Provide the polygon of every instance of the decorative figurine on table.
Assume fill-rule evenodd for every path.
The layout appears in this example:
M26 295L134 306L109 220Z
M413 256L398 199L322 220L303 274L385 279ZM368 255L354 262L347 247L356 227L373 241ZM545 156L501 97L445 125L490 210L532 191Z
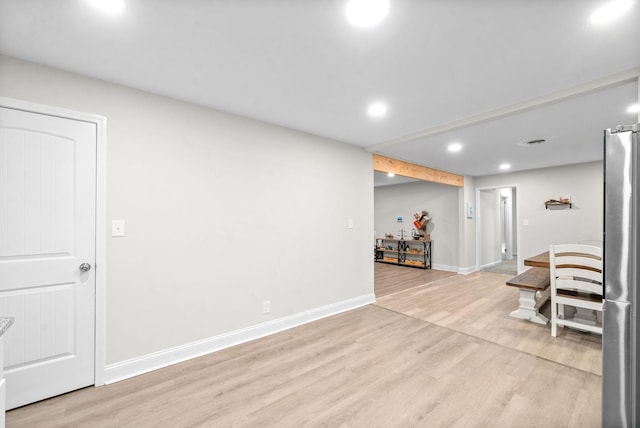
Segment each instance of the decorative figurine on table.
M416 229L417 233L414 237L416 239L428 240L428 236L426 233L427 224L430 219L427 211L423 210L422 209L421 213L414 213L415 220L413 223Z

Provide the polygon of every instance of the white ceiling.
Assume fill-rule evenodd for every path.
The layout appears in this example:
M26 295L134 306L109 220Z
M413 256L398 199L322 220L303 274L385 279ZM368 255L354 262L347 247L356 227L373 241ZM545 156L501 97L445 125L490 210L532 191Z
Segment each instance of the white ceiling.
M103 15L84 0L1 0L0 5L0 53L350 143L396 158L452 172L474 176L497 173L498 163L509 162L513 171L602 159L602 129L639 120L624 110L638 100L638 82L615 76L640 67L640 1L636 0L629 13L615 22L599 26L588 23L590 14L604 2L600 0L431 0L392 0L389 14L379 26L367 29L352 27L344 17L345 0L181 0L126 0L126 10L118 15ZM388 116L373 120L366 115L366 106L377 99L388 103ZM523 147L517 144L529 139L549 137L551 141L538 147ZM463 150L454 156L446 151L446 145L453 140L463 143ZM526 101L541 97L557 101L550 104ZM524 102L528 108L520 112L511 107ZM480 121L470 120L488 112Z

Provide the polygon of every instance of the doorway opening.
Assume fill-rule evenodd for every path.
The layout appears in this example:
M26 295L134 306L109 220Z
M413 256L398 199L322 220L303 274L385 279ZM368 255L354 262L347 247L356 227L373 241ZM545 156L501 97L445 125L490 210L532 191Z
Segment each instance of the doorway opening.
M477 266L478 270L516 275L518 271L518 262L517 203L517 186L506 186L494 188L482 188L477 190L476 198L478 220L477 227Z
M460 187L439 183L396 176L391 179L385 174L375 171L374 176L374 239L372 243L375 247L374 280L374 291L377 298L384 297L416 287L420 287L446 277L456 275L458 271L459 237L458 233L460 209ZM427 219L423 235L415 224L426 217Z

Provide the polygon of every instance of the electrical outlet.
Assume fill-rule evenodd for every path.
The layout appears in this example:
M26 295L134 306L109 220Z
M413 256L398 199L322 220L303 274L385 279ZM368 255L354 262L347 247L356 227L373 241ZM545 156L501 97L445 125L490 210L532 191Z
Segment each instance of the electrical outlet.
M270 301L264 301L262 307L263 305L263 314L267 314L270 313Z

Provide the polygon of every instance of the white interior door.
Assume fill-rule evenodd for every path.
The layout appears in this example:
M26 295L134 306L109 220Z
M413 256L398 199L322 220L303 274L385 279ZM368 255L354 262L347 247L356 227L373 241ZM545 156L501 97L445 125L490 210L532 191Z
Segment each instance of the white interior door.
M0 107L0 314L15 317L14 325L5 333L5 374L7 385L7 409L16 407L86 386L94 384L95 338L96 180L96 124ZM83 272L79 266L85 262L91 269Z

